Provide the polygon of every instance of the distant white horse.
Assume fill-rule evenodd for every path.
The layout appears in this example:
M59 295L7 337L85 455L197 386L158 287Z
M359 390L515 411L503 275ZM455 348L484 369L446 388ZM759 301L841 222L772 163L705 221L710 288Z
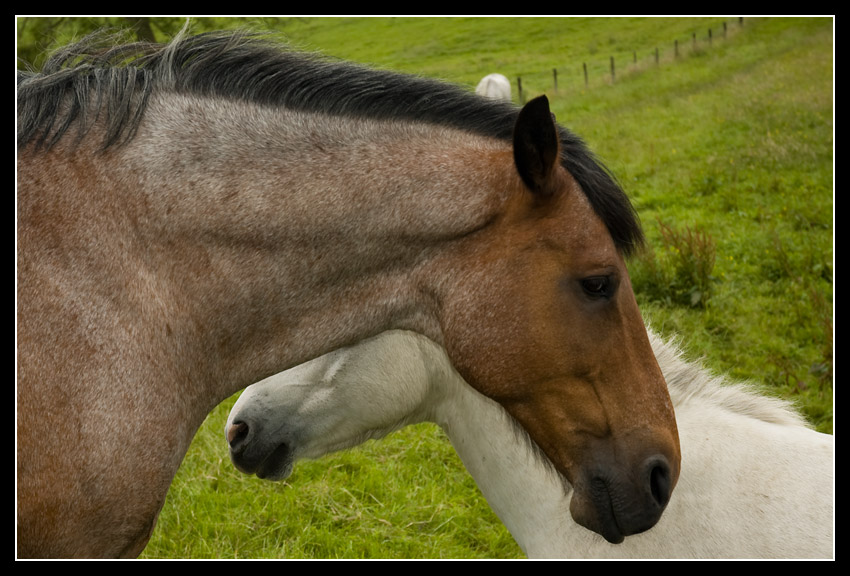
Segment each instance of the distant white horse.
M414 333L390 332L334 352L248 387L233 407L225 428L233 461L240 470L270 479L287 478L296 459L313 458L379 437L413 422L434 421L443 428L494 511L529 557L592 558L833 558L833 523L834 437L812 431L786 403L759 395L741 385L725 383L696 364L684 361L676 348L649 332L652 345L669 387L677 418L682 454L681 476L660 522L649 531L628 537L622 544L611 544L573 521L568 511L572 489L500 406L474 390L455 372L441 347Z
M490 98L511 101L511 86L509 80L503 75L494 73L486 76L480 81L475 90L477 94Z

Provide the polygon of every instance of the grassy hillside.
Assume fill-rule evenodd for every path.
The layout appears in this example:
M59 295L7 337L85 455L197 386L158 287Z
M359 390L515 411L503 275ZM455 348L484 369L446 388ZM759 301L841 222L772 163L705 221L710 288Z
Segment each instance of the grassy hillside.
M833 192L833 22L829 19L745 19L741 26L736 18L519 19L291 18L253 21L251 26L275 29L297 46L378 66L442 78L473 87L483 75L496 71L521 82L527 98L546 91L558 120L586 139L619 179L639 209L651 250L629 264L643 316L662 334L681 337L683 347L713 369L761 384L766 392L794 400L820 431L832 433L834 209ZM287 484L270 484L238 474L228 462L221 430L232 400L211 414L198 436L174 484L146 556L255 557L517 557L521 553L485 503L440 431L423 424L361 449L302 465ZM77 35L100 21L65 19L40 36L41 22L19 22L20 50ZM180 28L180 19L151 19L151 31L163 38ZM242 25L247 22L213 18L196 21L196 29ZM559 71L556 92L552 69Z

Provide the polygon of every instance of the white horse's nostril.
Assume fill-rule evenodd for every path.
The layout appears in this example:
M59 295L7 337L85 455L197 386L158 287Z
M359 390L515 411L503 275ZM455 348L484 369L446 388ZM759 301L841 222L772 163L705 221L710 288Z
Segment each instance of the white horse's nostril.
M245 422L239 421L230 426L227 432L227 440L232 450L236 448L242 444L247 436L249 431L249 427Z

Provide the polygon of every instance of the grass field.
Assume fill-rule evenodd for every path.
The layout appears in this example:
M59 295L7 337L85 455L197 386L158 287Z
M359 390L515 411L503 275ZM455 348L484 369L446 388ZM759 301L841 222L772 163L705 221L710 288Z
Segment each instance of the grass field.
M558 120L584 138L620 180L638 208L651 249L629 263L635 290L645 318L661 334L681 337L683 348L714 370L759 383L766 393L794 400L818 431L833 432L833 335L834 197L833 192L834 34L833 19L791 18L744 19L730 18L521 19L291 18L254 20L250 25L279 31L297 46L382 67L433 76L473 87L488 72L522 79L524 97L547 92ZM179 472L144 557L284 557L288 558L379 557L514 558L522 554L483 500L440 430L427 424L411 427L364 448L301 464L286 484L270 484L237 473L228 460L222 429L233 398L209 415ZM62 19L49 34L62 42L101 21ZM47 45L37 23L18 22L22 48ZM152 18L152 30L163 38L179 28L181 20ZM247 24L212 17L196 22L197 29Z

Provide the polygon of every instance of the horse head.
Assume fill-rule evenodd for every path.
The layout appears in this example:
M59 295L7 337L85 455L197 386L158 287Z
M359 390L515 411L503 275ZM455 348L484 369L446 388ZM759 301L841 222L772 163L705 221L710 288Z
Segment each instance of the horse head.
M678 478L680 455L674 411L635 299L623 255L577 181L563 166L557 127L544 96L529 102L518 115L513 136L513 174L499 176L513 190L498 221L465 243L454 266L465 271L443 302L443 343L456 369L473 387L500 403L522 426L575 489L570 511L577 522L615 542L655 525L666 505ZM501 159L493 159L494 172Z

